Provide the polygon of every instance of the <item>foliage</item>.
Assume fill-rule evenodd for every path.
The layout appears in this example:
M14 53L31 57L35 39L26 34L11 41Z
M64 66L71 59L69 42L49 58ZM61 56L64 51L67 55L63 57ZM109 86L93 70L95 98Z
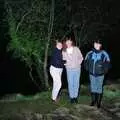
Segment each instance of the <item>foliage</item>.
M110 30L110 28L109 24L106 23L106 17L107 19L109 15L109 11L103 7L103 2L99 0L97 2L93 0L92 3L92 5L90 1L81 0L81 1L72 2L71 0L72 4L73 2L72 7L72 19L71 23L73 27L72 26L75 36L75 37L77 41L77 45L80 46L84 46L84 44L87 44L92 42L92 40L102 38L105 36L106 30ZM74 7L75 5L76 7L76 8Z
M19 20L18 22L18 18L15 18L20 11L17 12L16 9L10 8L12 12L11 14L8 10L9 17L10 16L11 16L9 20L8 18L8 22L10 27L10 35L12 38L10 44L9 50L12 49L16 49L16 54L13 56L17 57L21 57L23 53L23 59L25 54L26 57L27 55L31 57L33 55L35 55L37 57L39 56L41 59L44 54L45 46L45 40L47 36L46 37L47 31L47 30L49 19L48 20L49 15L48 14L49 12L47 3L44 3L42 0L41 2L37 1L38 2L33 4L35 4L34 6L32 5L31 11L27 11L26 12L25 14L21 13L23 15L21 15ZM24 21L23 18L20 18L27 14L26 13L30 13L24 18ZM29 10L31 8L27 9ZM22 24L21 22L22 19ZM18 51L18 55L17 53ZM23 60L25 60L24 58ZM45 17L46 16L48 17Z
M30 71L29 71L32 81L39 87L33 77L32 72L33 67L34 67L38 75L38 77L41 81L43 88L45 83L42 76L39 74L42 73L44 58L44 53L46 49L47 37L48 32L49 14L50 10L50 5L48 1L38 1L40 0L31 1L31 5L27 4L25 6L23 1L19 2L14 2L11 0L11 3L9 0L6 4L6 7L8 11L8 18L9 30L9 34L11 38L11 40L8 47L8 50L13 52L13 56L14 58L18 58L23 62L25 62L26 66L30 68ZM21 8L20 7L22 6L21 10L17 8ZM14 7L15 5L16 7L16 8Z
M120 86L119 84L112 84L114 85L105 86L104 94L105 98L109 100L109 99L113 99L118 98L120 97L120 88L119 90Z
M68 10L68 5L67 0L57 0L55 6L55 16L54 23L53 32L53 36L55 39L59 39L63 40L66 35L70 32L69 29L70 17L68 15L70 14Z
M109 11L108 9L103 7L104 3L100 0L97 2L94 0L93 1L92 5L89 0L74 1L70 0L56 0L58 1L53 0L49 1L50 0L20 0L22 1L14 0L6 0L6 7L8 14L9 33L11 40L8 46L8 50L13 52L13 57L19 59L23 62L25 62L26 66L29 67L29 73L32 80L38 87L36 80L42 80L41 81L43 88L47 82L48 85L47 65L48 67L48 56L50 56L53 47L56 39L60 39L62 40L69 34L73 31L77 42L77 45L80 47L92 42L92 40L104 37L106 32L106 30L110 29L109 23L108 25L106 21L109 17ZM37 74L33 75L33 71L34 69Z
M66 7L67 5L66 0L59 0L54 2L54 0L49 1L47 0L43 1L45 0L38 1L40 0L28 1L24 1L26 0L19 1L7 0L6 3L6 7L8 14L8 18L7 18L9 26L9 34L11 38L11 40L8 46L8 51L12 51L13 53L13 57L19 59L23 62L25 62L26 66L30 68L30 71L29 71L32 81L35 81L33 76L32 73L34 67L38 77L40 79L43 87L44 87L46 83L48 84L47 70L46 69L48 65L48 57L51 53L51 49L53 48L53 44L57 38L61 39L64 35L65 29L64 29L68 21L67 20L65 15L67 14L66 11L67 11ZM38 86L36 81L35 83L38 87L39 85ZM54 14L54 10L55 8L55 12ZM43 74L44 76L40 75Z
M21 101L25 100L23 101L36 100L40 100L45 102L46 100L46 102L49 101L50 103L51 99L51 88L49 91L41 92L42 93L37 93L34 95L24 95L17 93L19 94L9 94L2 97L0 101L8 102L11 101ZM109 100L117 98L120 98L120 91L119 89L120 85L116 84L112 84L114 85L105 85L104 90L104 98L105 100ZM89 89L87 85L81 85L80 96L79 101L80 103L84 103L85 101L85 103L90 102L87 100L90 100L90 96ZM69 103L67 99L68 99L68 91L66 89L62 89L61 93L60 94L60 102L59 104L63 106L65 105L69 106Z

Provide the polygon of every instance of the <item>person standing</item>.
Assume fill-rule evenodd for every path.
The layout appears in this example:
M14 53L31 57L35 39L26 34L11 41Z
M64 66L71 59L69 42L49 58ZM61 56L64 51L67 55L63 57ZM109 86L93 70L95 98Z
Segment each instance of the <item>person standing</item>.
M83 57L81 52L78 47L77 47L73 45L73 41L71 39L67 39L66 42L66 47L67 47L65 51L63 51L63 61L64 59L66 61L65 65L67 73L68 88L69 94L70 99L71 103L77 103L78 101L77 99L78 97L80 82L81 65L81 64L83 60Z
M62 43L58 41L56 44L56 46L54 50L51 58L50 73L53 79L53 83L52 96L52 100L55 102L57 102L58 98L58 95L61 88L62 82L61 84L61 79L64 63L63 65L62 52Z
M108 70L110 67L110 59L108 53L104 50L102 50L102 42L101 40L98 40L94 41L94 48L89 52L87 54L85 58L85 69L89 72L90 84L91 100L92 98L91 106L94 106L97 102L97 107L100 108L101 104L101 102L103 94L103 86L104 76L108 71Z

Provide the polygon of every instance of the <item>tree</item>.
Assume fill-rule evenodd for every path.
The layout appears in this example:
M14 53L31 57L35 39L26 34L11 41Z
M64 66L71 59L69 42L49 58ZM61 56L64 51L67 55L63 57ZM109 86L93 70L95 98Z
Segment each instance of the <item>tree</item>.
M84 45L90 43L88 42L92 42L92 40L97 39L104 37L105 31L109 29L111 29L110 28L109 24L105 23L105 19L108 17L109 11L103 7L103 1L99 0L97 1L93 0L91 1L87 0L82 0L80 1L71 1L71 19L71 25L75 36L76 42L79 47L84 46Z
M46 62L46 57L45 60L43 59L45 55L46 47L49 41L47 41L47 38L51 39L50 38L52 26L50 24L48 28L48 23L51 24L51 20L49 23L49 16L51 16L50 7L50 5L48 1L42 1L36 0L30 4L26 2L26 4L24 3L25 1L18 2L8 1L6 2L6 6L8 13L8 18L7 18L9 25L9 34L11 38L11 40L8 47L8 50L13 52L13 56L16 58L18 58L23 62L25 62L26 66L29 67L29 72L31 79L40 90L40 88L38 84L34 78L32 74L33 68L34 67L42 84L41 86L48 87L48 85L47 80L43 80L43 76L41 75L44 67L43 67ZM52 19L52 23L53 25L53 21ZM49 34L48 35L48 36L45 35ZM22 9L17 9L20 8ZM16 9L15 7L16 5ZM49 28L49 32L48 30Z
M48 72L47 68L48 64L48 57L50 54L53 46L52 43L55 42L56 37L54 36L59 36L60 39L64 37L65 27L68 21L67 22L66 15L65 17L67 11L66 6L67 3L66 0L59 0L55 2L54 0L48 1L50 0L45 0L38 1L40 0L28 1L24 0L20 1L8 0L6 2L6 7L8 14L7 20L9 25L9 34L11 38L11 40L8 46L8 50L13 52L13 57L19 59L23 62L25 62L26 66L29 67L29 72L31 79L40 90L40 88L37 79L42 81L41 82L43 87L45 88L49 88L48 76ZM37 76L37 77L33 74L35 69Z

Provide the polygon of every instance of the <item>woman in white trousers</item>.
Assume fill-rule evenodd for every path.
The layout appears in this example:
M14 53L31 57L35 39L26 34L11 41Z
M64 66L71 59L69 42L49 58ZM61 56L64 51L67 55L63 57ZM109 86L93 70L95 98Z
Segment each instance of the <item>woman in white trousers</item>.
M61 79L64 63L63 65L62 52L62 43L61 42L57 42L56 44L56 48L54 50L51 58L50 73L53 79L53 83L52 96L52 100L55 102L57 102L58 98L58 95L61 88L62 82L61 84Z
M63 69L61 68L56 68L53 66L51 66L50 69L50 73L53 79L53 85L52 96L52 100L57 101L58 94L60 89L61 89L62 84L61 81L61 77Z

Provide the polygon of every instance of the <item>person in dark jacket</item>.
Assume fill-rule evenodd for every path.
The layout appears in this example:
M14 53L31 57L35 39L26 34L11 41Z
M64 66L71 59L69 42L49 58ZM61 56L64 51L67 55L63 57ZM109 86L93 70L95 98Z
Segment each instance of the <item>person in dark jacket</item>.
M91 106L94 106L97 102L97 107L100 108L101 104L102 97L103 93L103 86L104 76L108 71L110 67L110 59L108 53L104 50L100 49L102 48L102 41L98 40L94 41L94 49L87 53L86 57L85 58L85 69L89 72L90 84L91 99L92 98Z
M52 100L55 102L57 102L58 98L58 94L61 88L61 77L63 69L64 63L63 64L62 53L62 43L58 41L56 44L56 48L55 46L51 59L50 68L50 73L53 79L53 85L52 96Z

